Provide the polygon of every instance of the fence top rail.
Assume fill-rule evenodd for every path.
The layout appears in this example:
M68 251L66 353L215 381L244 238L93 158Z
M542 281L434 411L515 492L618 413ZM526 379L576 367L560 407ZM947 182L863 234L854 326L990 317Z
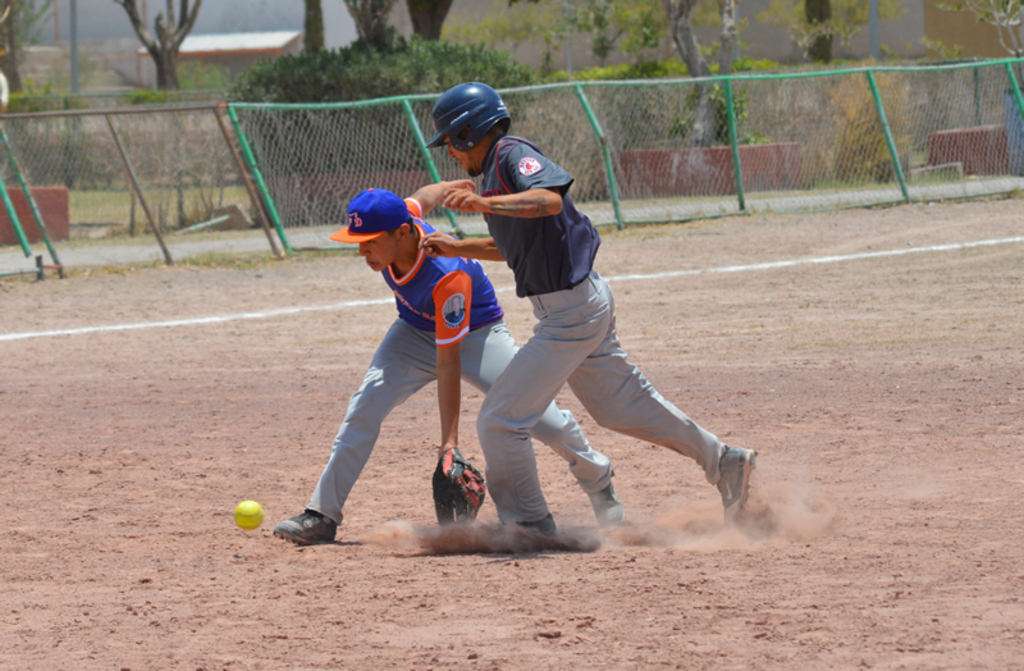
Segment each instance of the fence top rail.
M622 80L574 81L500 89L500 93L516 93L547 90L630 86L635 87L713 83L723 81L748 81L829 77L872 72L900 72L957 70L1004 66L1008 64L1024 64L1024 57L956 62L945 62L908 66L883 66L875 65L863 67L808 72L768 73L717 75L701 78L683 77L652 80ZM400 95L366 100L311 103L285 103L229 102L224 105L236 109L293 110L316 109L349 109L379 106L391 104L399 105L407 101L433 100L440 97L441 93Z
M99 108L68 110L56 110L26 113L0 114L0 121L11 120L89 116L124 115L153 114L204 111L212 111L225 106L225 103L206 103L199 104L163 105L155 106L145 105L111 108Z

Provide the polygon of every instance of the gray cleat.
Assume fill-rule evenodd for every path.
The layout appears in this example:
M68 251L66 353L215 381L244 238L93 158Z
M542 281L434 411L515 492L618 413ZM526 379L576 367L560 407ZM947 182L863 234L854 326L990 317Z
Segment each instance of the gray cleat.
M557 534L557 527L554 521L553 516L549 513L546 517L534 522L517 522L518 526L525 528L538 533L548 538L555 538Z
M734 522L743 509L748 497L750 476L755 466L757 451L727 446L720 460L720 477L717 486L721 494L725 513L725 522L730 523Z
M605 488L597 492L588 494L598 524L602 527L608 527L622 525L625 519L624 507L621 500L617 495L613 485L610 481Z
M306 509L303 514L278 523L274 528L274 535L291 541L300 545L307 545L334 542L338 524L331 519L316 511Z

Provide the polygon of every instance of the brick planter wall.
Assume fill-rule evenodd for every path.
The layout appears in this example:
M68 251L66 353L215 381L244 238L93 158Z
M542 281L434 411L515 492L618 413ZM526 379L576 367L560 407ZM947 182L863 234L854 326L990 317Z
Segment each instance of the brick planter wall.
M30 192L35 200L51 241L69 240L69 206L68 189L64 187L30 187ZM30 243L36 243L44 240L37 227L30 207L21 189L8 188L8 192L23 230ZM0 245L18 245L18 239L5 208L0 203Z
M653 196L694 195L724 195L736 193L733 158L730 147L714 147L659 150L625 150L620 153L620 186L623 198L640 198ZM771 143L760 145L745 145L738 148L743 175L744 191L785 190L799 188L802 168L801 150L798 143Z
M1005 125L990 125L968 128L937 131L929 134L927 140L929 165L940 165L950 163L962 163L964 174L983 175L998 175L1007 174L1009 170L1007 151L1007 137Z

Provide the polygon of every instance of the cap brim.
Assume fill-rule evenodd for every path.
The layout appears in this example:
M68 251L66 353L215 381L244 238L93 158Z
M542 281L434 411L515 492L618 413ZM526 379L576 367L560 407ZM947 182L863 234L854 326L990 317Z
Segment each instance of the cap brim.
M361 234L357 233L352 233L346 228L338 231L328 237L333 241L353 243L357 243L369 241L377 238L384 234L385 230L372 233Z

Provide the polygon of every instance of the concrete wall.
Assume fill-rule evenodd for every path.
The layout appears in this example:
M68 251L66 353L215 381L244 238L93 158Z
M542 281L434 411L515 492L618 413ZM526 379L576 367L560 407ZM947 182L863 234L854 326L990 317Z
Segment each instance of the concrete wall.
M942 0L924 0L925 26L929 39L942 42L948 50L957 46L962 47L962 57L983 57L1004 58L1012 55L1000 45L996 27L986 23L978 23L975 16L970 11L953 12L940 9L937 5L944 4ZM1018 32L1018 39L1024 42L1024 34ZM929 52L930 56L939 57L939 53Z
M30 187L30 192L37 205L48 235L51 241L64 241L69 239L69 200L68 189L64 187ZM36 224L30 207L22 190L9 188L8 192L23 232L28 240L32 244L42 241L42 236ZM0 207L0 245L15 245L20 243L5 208Z

